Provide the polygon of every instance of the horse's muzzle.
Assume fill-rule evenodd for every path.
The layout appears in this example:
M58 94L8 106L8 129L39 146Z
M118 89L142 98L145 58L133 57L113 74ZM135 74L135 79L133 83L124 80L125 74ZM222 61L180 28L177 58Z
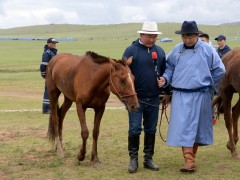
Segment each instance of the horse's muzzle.
M136 112L138 110L139 106L140 105L136 105L132 104L133 105L128 106L128 108L127 108L129 112Z

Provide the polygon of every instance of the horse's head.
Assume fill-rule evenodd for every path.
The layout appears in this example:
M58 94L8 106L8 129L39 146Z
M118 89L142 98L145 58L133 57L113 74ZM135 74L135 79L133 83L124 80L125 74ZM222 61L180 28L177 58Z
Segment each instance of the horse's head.
M134 77L132 74L130 69L127 65L126 61L118 60L119 61L110 60L110 61L112 65L110 72L110 88L111 92L117 96L126 106L127 110L131 112L137 111L139 105L136 90L135 92L134 81Z

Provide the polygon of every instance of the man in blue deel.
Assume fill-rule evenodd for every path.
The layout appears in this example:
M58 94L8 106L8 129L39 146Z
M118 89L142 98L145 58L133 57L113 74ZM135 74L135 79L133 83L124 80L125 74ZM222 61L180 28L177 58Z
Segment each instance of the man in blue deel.
M184 21L181 30L174 32L181 35L182 43L177 44L173 49L167 60L166 70L160 80L160 86L168 85L170 83L173 91L171 105L170 119L166 144L169 146L180 146L185 160L185 165L179 170L182 172L195 172L196 168L195 157L199 146L209 145L213 143L213 134L212 113L211 102L210 87L214 87L217 92L217 86L225 72L225 67L217 53L210 44L203 42L198 35L203 33L199 31L195 21Z

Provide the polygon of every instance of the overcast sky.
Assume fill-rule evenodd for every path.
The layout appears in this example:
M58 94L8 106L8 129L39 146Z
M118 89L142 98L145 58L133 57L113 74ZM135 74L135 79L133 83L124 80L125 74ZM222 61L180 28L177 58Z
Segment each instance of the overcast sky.
M194 20L199 24L214 24L214 25L223 23L240 21L240 0L0 0L0 29L33 25L41 25L54 23L55 24L114 24L135 22L154 21L159 23L168 22L177 22L181 23L185 20Z

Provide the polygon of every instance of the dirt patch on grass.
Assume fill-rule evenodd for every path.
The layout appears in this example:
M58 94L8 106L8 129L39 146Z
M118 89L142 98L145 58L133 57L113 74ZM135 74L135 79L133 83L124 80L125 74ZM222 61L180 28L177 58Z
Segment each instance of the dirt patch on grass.
M38 92L34 93L16 91L0 91L0 97L5 97L20 98L24 98L28 99L39 100L41 101L43 96L43 94L39 94ZM114 106L112 107L118 106L116 107L120 106L124 106L124 105L115 95L111 94L106 104L106 106ZM63 100L63 95L61 95L59 99L60 102L64 101Z
M34 130L35 129L22 129L17 131L12 131L0 130L0 142L17 141L24 137L25 138L27 136L34 136L40 138L45 138L46 136L46 130L42 130L38 129Z
M8 92L4 91L0 91L0 97L8 97L19 98L34 99L34 100L37 99L41 99L43 95L32 93L25 92L13 91Z

